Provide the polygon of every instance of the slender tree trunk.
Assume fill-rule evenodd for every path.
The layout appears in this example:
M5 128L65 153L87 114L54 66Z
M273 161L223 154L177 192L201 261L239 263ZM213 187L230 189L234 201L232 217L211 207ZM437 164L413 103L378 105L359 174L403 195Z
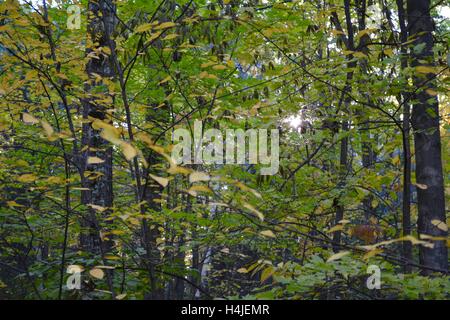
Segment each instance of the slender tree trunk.
M339 177L339 186L341 189L345 188L345 180L349 168L348 157L348 147L349 139L347 135L341 139L340 152ZM348 35L346 42L347 50L354 51L354 47L353 26L351 21L350 4L350 0L345 0L344 3L345 12ZM344 110L343 114L344 118L348 115L350 104L350 98L344 94L351 92L352 88L350 84L353 78L353 71L348 71L346 79L346 85L343 91L338 106L338 110L341 106L344 100ZM334 203L336 207L335 224L338 224L344 217L344 206L340 203L338 199L334 199ZM340 230L333 233L333 251L336 252L340 250L341 234ZM349 55L348 58L349 62L347 64L349 69L352 70L356 67L356 62L351 60L353 59L353 55ZM348 132L349 128L349 124L347 119L343 119L341 131ZM336 15L335 24L339 25Z
M364 168L368 169L372 167L374 160L374 152L370 140L370 134L369 125L370 115L369 110L362 109L356 111L362 123L360 136L361 140L361 145L362 163ZM366 29L366 11L367 5L366 0L356 0L356 8L358 12L358 30L361 31ZM372 204L373 196L370 194L363 199L363 207L366 223L368 223L370 218L375 213ZM367 45L370 41L370 38L368 34L364 34L360 39L356 50L369 56L369 50ZM361 59L360 64L361 72L367 75L368 65L368 61L365 59ZM365 95L367 100L372 100L368 91Z
M107 215L110 211L113 201L112 166L112 147L105 140L100 137L100 131L93 128L91 122L86 121L83 125L82 140L83 147L81 161L82 185L89 190L83 190L81 200L83 204L100 206L108 209L100 213L94 208L89 208L88 214L83 220L82 224L86 231L82 232L80 239L81 245L86 251L98 254L103 258L104 254L112 248L112 241L103 241L100 234L101 226L96 214ZM87 98L83 99L83 119L88 120L98 119L108 122L108 116L107 109L112 109L111 104L107 105L101 101L108 97L113 100L107 91L103 87L102 80L95 77L99 76L103 79L114 79L115 73L113 61L110 54L99 48L110 48L112 36L116 25L115 12L116 8L113 0L98 0L88 2L88 37L86 54L96 55L90 58L86 66L86 71L89 77L89 82L86 86ZM107 282L112 292L112 272L107 270ZM104 162L92 164L88 162L89 157L98 157Z
M402 222L403 236L407 236L411 234L411 216L410 212L411 194L411 159L410 136L410 105L407 99L408 96L405 90L401 95L401 103L403 103L403 129L402 133L403 149L403 195L402 218ZM401 71L405 70L408 66L407 56L407 52L406 48L403 44L407 42L407 34L404 4L403 0L397 0L398 15L400 28L400 40L402 44L401 50ZM403 241L403 251L402 256L405 261L404 268L404 273L409 273L412 271L411 266L407 263L413 261L412 244L408 241ZM405 78L405 86L407 82Z
M430 94L428 89L432 89L436 86L432 80L434 73L418 73L417 68L413 82L415 88L412 106L412 125L414 133L416 168L416 182L424 186L417 187L418 201L418 233L438 237L447 237L447 232L435 225L437 221L446 222L440 135L439 128L439 114L437 97ZM414 40L411 51L411 63L412 67L425 66L433 66L433 22L430 15L430 0L407 0L407 13L409 37ZM420 245L419 252L420 263L429 269L424 268L423 273L427 274L431 273L431 268L448 271L448 253L445 239L444 241L434 241L434 248L428 248Z

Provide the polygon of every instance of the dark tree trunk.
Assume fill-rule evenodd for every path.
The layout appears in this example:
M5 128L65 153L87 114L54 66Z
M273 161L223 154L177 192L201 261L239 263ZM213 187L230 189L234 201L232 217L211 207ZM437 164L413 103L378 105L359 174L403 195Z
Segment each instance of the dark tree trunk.
M403 195L402 218L402 222L403 236L411 235L411 216L410 212L411 208L411 159L410 136L410 106L407 93L403 90L401 97L402 97L401 101L403 104L403 129L402 133L403 149ZM405 17L404 0L397 0L398 14L400 29L400 40L402 44L407 42L406 15ZM404 273L409 273L413 270L409 264L413 260L412 245L410 241L403 241L403 251L402 256L405 261L404 268ZM408 66L407 55L407 51L405 45L402 45L401 50L401 70L405 70ZM407 86L407 79L404 80L405 86Z
M93 128L92 123L87 121L83 124L82 141L83 148L81 160L82 186L89 190L83 190L81 200L83 204L100 206L108 209L101 212L90 206L87 216L83 217L82 224L85 230L81 234L80 238L81 246L88 252L101 255L102 260L106 252L110 251L112 247L112 241L102 241L100 231L102 227L98 215L108 215L113 204L112 163L112 148L107 141L100 137L100 131ZM107 109L112 109L111 104L107 105L103 102L106 97L112 99L103 83L102 79L113 79L115 75L113 60L104 50L101 54L99 48L114 48L112 37L116 24L115 12L116 8L112 0L98 0L88 2L88 37L86 55L95 54L95 57L91 57L86 66L86 71L89 77L89 82L86 86L87 97L83 101L83 119L91 121L97 119L108 121ZM109 269L106 273L108 285L114 296L112 281L112 273ZM88 157L97 157L105 161L101 163L89 164ZM97 79L99 75L101 79Z
M112 149L106 141L99 136L100 131L93 128L91 123L83 123L83 133L82 142L83 146L82 167L82 187L90 189L82 191L82 203L86 205L92 204L108 208L112 207L113 201L112 176ZM114 16L115 6L112 1L99 0L98 2L89 2L88 7L88 45L87 54L91 54L100 47L109 47L111 36L115 26L115 20ZM102 54L95 54L99 56L89 60L85 70L89 76L89 83L86 87L86 92L90 93L102 85L95 80L95 75L99 75L103 78L110 78L114 77L113 61L110 57ZM100 248L99 227L95 209L91 209L88 216L84 220L84 225L89 231L81 235L81 245L90 252L98 252ZM83 100L83 119L88 120L96 119L107 120L106 110L111 107L95 101L103 99L108 93L103 91L99 96L92 94L88 98ZM88 158L95 156L105 161L103 163L95 164L88 164Z
M338 184L341 189L345 188L345 182L349 169L348 150L349 139L347 135L341 139L340 152L339 177L339 182ZM339 110L344 100L344 109L343 116L347 117L351 100L346 94L351 92L352 88L350 84L353 78L353 70L356 66L356 62L352 60L354 55L349 55L347 65L350 70L347 74L346 81L346 85L343 91L338 106ZM355 48L354 44L353 27L351 19L350 6L350 0L344 0L344 6L348 36L346 43L347 50L354 51ZM335 224L337 225L344 217L344 207L336 197L334 200L334 206L336 207ZM337 253L340 249L341 237L341 233L339 230L333 233L333 251ZM349 131L349 124L347 119L344 119L342 123L342 131L347 132ZM338 27L339 24L336 15L335 23Z
M414 132L416 167L416 182L425 186L417 187L418 201L418 233L438 237L447 237L447 232L434 225L431 221L436 220L446 223L444 192L439 125L439 114L437 97L429 94L426 89L433 89L435 85L432 80L433 73L428 74L416 72L414 79L414 93L412 107L412 125ZM412 67L423 66L433 66L433 22L430 15L430 0L407 0L408 33L410 38L414 40L411 50L411 63ZM420 263L425 266L423 272L427 274L432 273L431 269L448 270L448 254L446 241L434 241L434 248L420 247ZM420 45L424 46L422 50L418 50Z

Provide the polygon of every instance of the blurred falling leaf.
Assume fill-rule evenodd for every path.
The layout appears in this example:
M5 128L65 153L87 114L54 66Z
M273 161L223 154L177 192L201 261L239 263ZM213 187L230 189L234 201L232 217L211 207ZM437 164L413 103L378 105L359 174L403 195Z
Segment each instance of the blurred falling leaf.
M335 254L334 254L328 258L326 262L329 262L337 260L351 253L349 252L351 251L342 251L340 252L339 252Z
M94 268L89 271L89 274L93 277L97 279L103 279L104 275L104 271L98 268Z

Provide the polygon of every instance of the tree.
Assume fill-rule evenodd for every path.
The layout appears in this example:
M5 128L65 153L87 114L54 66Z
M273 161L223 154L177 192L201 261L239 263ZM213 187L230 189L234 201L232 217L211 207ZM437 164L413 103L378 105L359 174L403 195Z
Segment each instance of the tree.
M435 87L434 80L435 74L434 69L433 34L433 22L430 15L430 1L426 0L419 1L408 1L407 5L408 27L409 36L414 46L411 51L411 66L415 67L416 73L414 79L415 86L412 98L412 116L411 120L414 133L416 168L416 174L419 216L418 221L418 234L427 235L437 237L447 237L447 228L442 227L441 223L445 225L446 218L442 165L438 101L434 91ZM420 260L422 265L444 272L448 269L448 251L444 240L435 241L433 248L425 247L420 247ZM427 269L423 273L429 273L434 270Z

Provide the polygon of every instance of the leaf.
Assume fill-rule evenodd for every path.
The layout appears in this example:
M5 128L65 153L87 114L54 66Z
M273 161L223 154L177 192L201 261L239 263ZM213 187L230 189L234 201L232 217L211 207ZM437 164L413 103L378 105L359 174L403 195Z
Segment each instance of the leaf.
M339 253L334 254L328 258L326 262L328 263L329 262L337 260L351 253L349 252L351 251L340 251L342 252L337 252Z
M446 232L448 231L448 227L446 223L442 221L436 219L432 219L434 220L431 220L431 223L439 229Z
M162 80L158 83L160 85L165 83L171 80L172 78L170 75L168 76Z
M274 238L276 237L274 233L270 230L263 230L265 231L261 231L260 234L264 236Z
M159 177L151 174L148 175L162 186L165 187L168 185L169 181L169 179L163 177Z
M77 272L82 272L84 271L84 267L80 265L69 265L67 268L68 271Z
M211 68L214 70L225 70L227 67L223 65L216 65Z
M135 32L140 33L141 33L145 32L151 29L152 28L152 24L150 23L145 23L139 26L135 29Z
M125 298L127 295L126 293L123 293L116 296L117 301L118 300L121 300Z
M19 204L15 201L7 201L7 205L10 207L23 207L23 205Z
M107 208L99 205L93 204L88 204L86 205L100 212L105 212L103 211L107 210Z
M45 133L49 139L49 140L53 140L51 139L54 133L54 131L50 124L46 121L45 120L41 120L41 124L43 128Z
M39 120L30 114L26 113L23 113L23 119L24 123L29 124L34 124L39 123Z
M179 36L178 34L174 33L172 34L170 34L163 38L163 40L170 40L175 38Z
M244 206L245 208L249 210L253 213L262 221L264 221L264 215L259 211L251 205L249 203L245 203Z
M176 23L172 22L165 22L163 23L162 23L154 28L156 30L164 29L169 28L176 26Z
M98 268L94 268L89 271L89 274L93 277L97 279L103 279L104 275L104 271L103 270Z
M423 190L425 190L429 187L428 186L424 184L416 183L415 185L419 188Z
M364 36L364 35L368 35L373 32L377 30L378 29L366 29L359 31L357 35L356 34L356 38L360 38Z
M94 157L96 156L92 157L88 157L87 163L90 164L97 164L105 162L105 161L98 157Z
M434 90L430 89L426 89L425 92L432 96L434 96L439 95L437 94L439 93Z
M272 276L275 270L274 269L272 266L270 266L263 270L263 272L261 274L261 280L260 278L261 283L262 283L267 280L270 276Z
M376 248L372 250L371 250L364 255L363 258L365 260L367 260L372 257L377 255L378 254L383 252L384 250L382 249Z
M418 66L415 68L416 72L425 74L432 73L436 73L436 71L434 67L426 66Z
M34 174L23 174L17 178L17 181L24 183L28 183L33 182L38 179L37 178Z
M106 255L105 254L104 259L111 260L120 260L120 257L112 255Z
M330 30L330 32L335 36L340 35L344 35L346 34L342 31L334 29Z
M336 225L331 228L327 231L325 232L329 233L332 233L338 231L343 230L344 226L340 224L339 224L337 225Z
M193 196L196 196L198 191L199 192L213 193L211 189L207 186L203 185L195 185L193 186L186 191Z
M192 183L200 181L209 181L211 178L207 173L198 171L194 171L196 172L192 172L189 176L189 182Z
M114 266L110 266L100 265L99 266L95 266L95 268L102 269L107 269L112 270L116 268Z
M135 157L136 157L138 153L136 149L130 144L126 142L122 141L120 144L122 151L122 152L127 160L129 161Z
M248 273L249 271L245 268L240 268L236 270L238 271L236 272L241 273Z
M367 58L367 55L362 52L358 52L360 51L356 52L353 54L353 55L358 58Z

